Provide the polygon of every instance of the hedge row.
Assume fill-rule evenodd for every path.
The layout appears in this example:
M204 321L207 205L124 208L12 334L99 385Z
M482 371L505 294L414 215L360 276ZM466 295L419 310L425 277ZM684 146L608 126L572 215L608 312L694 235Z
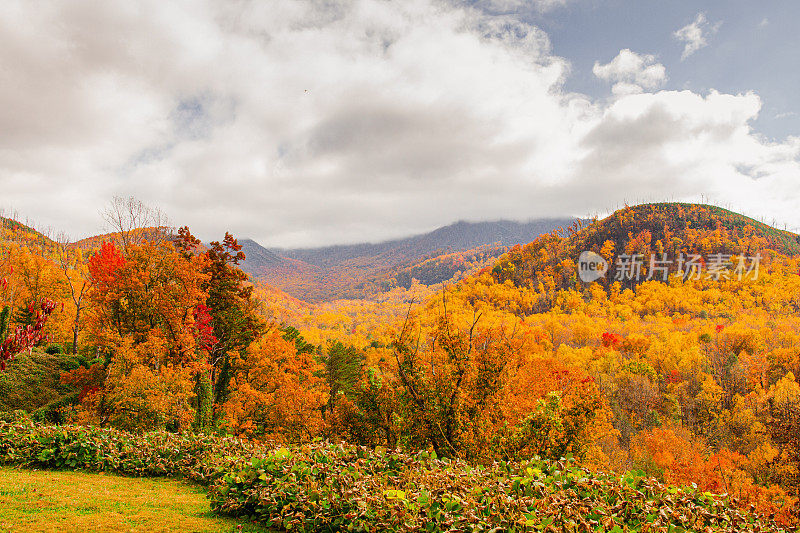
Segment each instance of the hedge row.
M730 500L701 492L664 486L651 479L636 475L618 476L588 473L567 460L556 462L501 463L488 467L474 467L459 461L441 460L424 452L413 455L322 442L291 448L269 449L231 438L159 432L136 435L113 430L71 426L41 426L30 422L0 423L0 463L43 468L76 468L141 476L177 476L208 485L212 509L220 513L253 520L277 529L306 532L326 531L471 532L528 531L683 532L761 532L794 531L798 528L781 529L768 519L738 509Z
M79 426L53 426L36 424L29 421L10 422L0 421L0 464L5 464L36 468L59 469L81 469L143 477L182 477L207 486L245 460L264 453L252 445L237 439L195 434L178 434L161 431L155 431L140 435L109 429Z
M317 444L289 450L283 449L235 468L213 484L210 491L213 510L231 515L249 517L273 527L296 531L367 531L490 532L510 531L581 532L752 532L785 531L769 520L739 510L730 500L707 493L664 486L653 479L637 475L615 476L589 473L568 461L532 461L524 464L504 463L487 468L474 467L459 461L439 460L424 453L413 456L341 445Z

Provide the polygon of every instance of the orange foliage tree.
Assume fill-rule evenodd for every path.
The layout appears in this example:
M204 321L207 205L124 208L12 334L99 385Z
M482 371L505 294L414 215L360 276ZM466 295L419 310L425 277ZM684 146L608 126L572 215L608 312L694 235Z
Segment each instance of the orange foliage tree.
M322 431L322 409L327 399L323 379L319 377L322 367L308 351L298 351L294 342L286 339L278 327L272 327L241 354L232 354L234 375L231 385L231 395L223 406L223 427L238 434L277 440L296 441L312 439Z
M95 340L105 350L108 361L106 379L103 385L86 398L84 404L97 420L130 429L149 427L186 427L191 418L192 409L189 402L193 394L193 377L205 367L196 340L195 309L204 303L202 258L185 258L168 242L143 241L139 244L129 244L124 255L112 243L104 243L88 264L92 285L89 295L92 305L88 319L88 326Z

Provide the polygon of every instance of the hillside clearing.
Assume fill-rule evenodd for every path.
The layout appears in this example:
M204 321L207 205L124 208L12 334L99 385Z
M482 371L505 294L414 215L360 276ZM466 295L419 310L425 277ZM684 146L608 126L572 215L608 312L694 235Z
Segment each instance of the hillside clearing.
M112 475L79 472L26 470L2 467L0 471L0 532L7 532L136 532L178 532L217 533L237 531L238 521L212 515L203 488L176 480L131 478ZM241 531L254 533L268 530L245 523Z

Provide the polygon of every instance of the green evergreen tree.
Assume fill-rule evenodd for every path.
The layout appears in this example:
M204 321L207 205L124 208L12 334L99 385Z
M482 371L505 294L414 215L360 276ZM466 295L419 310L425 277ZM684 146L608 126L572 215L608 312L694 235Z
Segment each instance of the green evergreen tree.
M352 346L347 346L339 341L335 341L329 344L327 352L321 359L325 366L324 372L330 393L327 409L334 409L337 397L340 393L352 400L360 379L365 359L364 353Z
M195 429L200 432L210 431L213 427L213 403L211 378L209 372L201 372L197 377L197 381L195 389L197 405L195 425Z

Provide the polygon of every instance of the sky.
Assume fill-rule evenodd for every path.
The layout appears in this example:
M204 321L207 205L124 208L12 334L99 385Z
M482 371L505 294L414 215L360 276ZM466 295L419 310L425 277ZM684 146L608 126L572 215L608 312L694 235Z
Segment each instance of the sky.
M187 225L203 240L219 239L226 230L268 246L295 247L384 240L428 231L455 221L603 215L624 205L652 201L700 201L719 205L800 232L800 41L800 2L670 0L296 0L195 2L84 0L30 2L0 0L0 208L79 239L106 230L100 212L115 196L134 197L165 212L175 226Z

